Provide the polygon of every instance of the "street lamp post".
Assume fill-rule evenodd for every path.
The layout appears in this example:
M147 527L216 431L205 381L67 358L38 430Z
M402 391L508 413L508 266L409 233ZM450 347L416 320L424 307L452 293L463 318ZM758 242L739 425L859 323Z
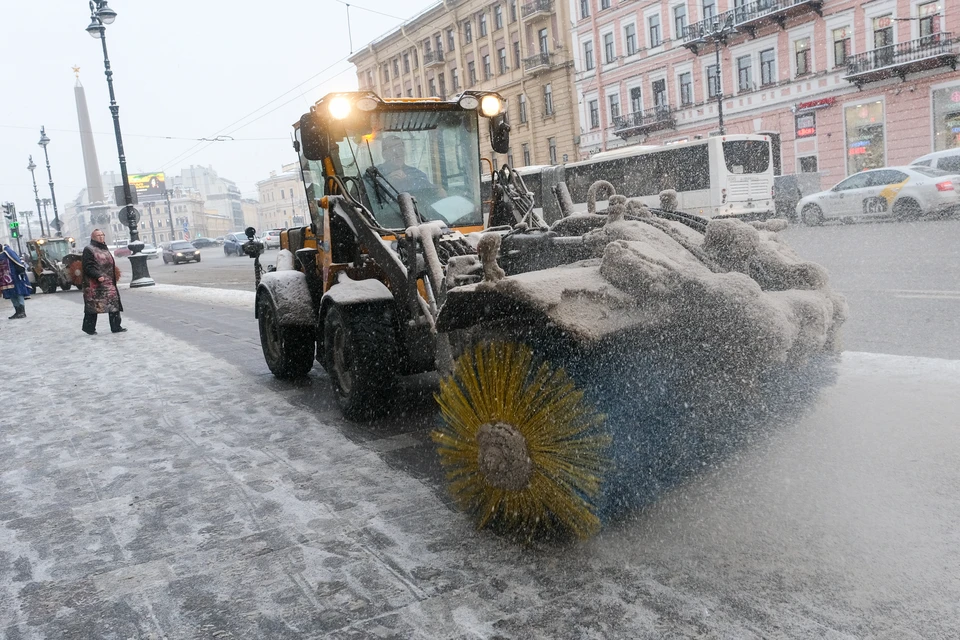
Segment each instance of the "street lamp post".
M47 212L47 206L51 204L51 200L46 198L40 201L42 205L43 209L43 217L46 223L46 228L48 236L52 236L50 223Z
M47 150L47 146L51 140L45 133L45 128L41 125L41 137L38 143L44 150L45 157L51 195L51 200L55 217L54 224L56 233L56 237L62 237L61 227L58 215L58 211L55 197L54 184L52 177L51 167ZM49 232L49 224L48 229Z
M170 228L170 241L175 240L175 235L173 219L172 214L172 209L170 199L170 195L169 190L164 189L164 194L166 201L166 206Z
M149 201L146 203L148 211L150 222L150 226L152 242L155 247L157 246L156 236L154 224L153 211L153 202Z
M101 40L104 59L105 71L110 97L110 109L113 119L123 187L124 205L120 213L120 220L129 227L130 235L130 242L128 246L132 253L129 257L131 263L132 273L131 287L139 287L150 286L155 284L149 273L147 265L147 256L141 253L144 245L139 236L139 222L140 214L133 205L131 189L128 176L119 120L119 106L116 101L113 83L113 74L110 63L105 38L105 26L113 23L117 15L115 11L109 8L106 0L91 0L89 4L91 12L91 22L85 30L92 36Z
M32 159L32 154L29 157L29 163L27 168L30 172L32 177L38 218L40 222L41 232L41 237L45 235L43 220L41 213L41 202L38 194L38 190L34 172L36 167Z
M28 240L32 240L32 234L30 220L33 214L33 211L20 211L19 214L25 220L27 229L28 236Z
M728 37L738 33L733 24L733 15L731 14L726 18L722 24L718 21L713 22L711 32L707 34L708 38L712 40L715 46L716 64L716 75L719 131L720 135L725 135L725 129L723 115L723 103L722 76L720 56L720 48L721 44L725 44Z

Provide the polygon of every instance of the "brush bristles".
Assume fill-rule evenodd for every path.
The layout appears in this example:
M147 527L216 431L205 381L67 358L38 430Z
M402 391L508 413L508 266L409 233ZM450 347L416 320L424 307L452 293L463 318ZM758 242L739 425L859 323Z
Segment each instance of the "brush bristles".
M585 540L599 530L600 522L591 499L597 495L607 461L605 454L610 439L600 431L605 417L594 411L584 399L584 395L562 369L552 369L545 363L534 369L532 350L528 346L510 343L495 343L476 347L459 358L452 376L442 381L437 399L445 426L431 434L451 483L450 490L458 505L476 516L478 529L494 522L529 539L558 526ZM524 436L534 472L527 486L519 490L504 489L489 481L480 470L477 434L482 425L494 423L510 425Z

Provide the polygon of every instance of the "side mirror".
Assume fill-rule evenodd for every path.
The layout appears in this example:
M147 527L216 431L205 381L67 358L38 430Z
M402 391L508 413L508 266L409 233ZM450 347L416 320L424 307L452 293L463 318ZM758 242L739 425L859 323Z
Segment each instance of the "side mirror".
M308 160L317 161L321 160L329 154L329 146L327 138L323 129L318 121L317 115L312 111L303 115L300 120L299 127L300 146L303 154Z
M490 135L492 148L497 153L503 154L509 152L509 134L511 127L506 121L506 114L500 114L490 119Z

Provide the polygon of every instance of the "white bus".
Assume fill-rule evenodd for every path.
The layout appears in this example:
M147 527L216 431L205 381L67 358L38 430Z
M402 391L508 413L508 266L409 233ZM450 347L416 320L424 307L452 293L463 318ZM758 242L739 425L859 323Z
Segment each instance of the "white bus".
M517 170L534 196L538 209L549 220L557 219L559 211L551 186L559 181L565 181L577 209L585 209L588 188L597 180L605 180L613 184L619 194L640 198L647 206L660 207L659 193L667 188L676 190L681 211L706 217L736 217L765 218L773 216L775 210L773 198L774 175L771 142L769 136L733 134L693 141L657 146L630 146L596 154L587 160L554 167L524 167ZM599 210L607 207L604 201L598 203Z

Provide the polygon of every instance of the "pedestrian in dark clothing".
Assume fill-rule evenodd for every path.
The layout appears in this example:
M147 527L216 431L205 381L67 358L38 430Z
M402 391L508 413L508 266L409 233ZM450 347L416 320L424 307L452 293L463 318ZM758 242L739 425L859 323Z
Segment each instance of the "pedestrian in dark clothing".
M30 286L27 279L25 263L13 248L4 243L0 249L0 289L4 298L10 299L16 312L8 319L18 319L25 318L25 299L30 293Z
M91 243L84 248L82 256L84 311L82 330L89 335L96 335L97 314L108 313L111 331L117 333L127 331L120 326L122 306L117 285L119 274L113 256L104 241L106 237L101 230L95 229L91 236Z

